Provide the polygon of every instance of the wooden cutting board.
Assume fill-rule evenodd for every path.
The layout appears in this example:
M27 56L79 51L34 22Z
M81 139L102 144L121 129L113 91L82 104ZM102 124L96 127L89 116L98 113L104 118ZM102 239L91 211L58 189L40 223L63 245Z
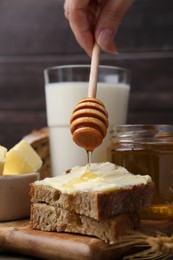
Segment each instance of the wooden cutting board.
M30 227L29 220L19 220L21 221L5 222L0 222L0 252L17 252L23 254L46 259L63 259L67 260L70 259L85 260L92 259L96 260L107 259L121 259L122 256L127 254L132 251L134 244L130 246L123 243L123 241L114 245L109 245L105 243L99 239L92 237L72 234L51 232L45 232L37 230L32 230ZM145 222L142 228L146 230L146 224ZM170 227L173 227L172 222ZM151 229L151 226L148 228Z

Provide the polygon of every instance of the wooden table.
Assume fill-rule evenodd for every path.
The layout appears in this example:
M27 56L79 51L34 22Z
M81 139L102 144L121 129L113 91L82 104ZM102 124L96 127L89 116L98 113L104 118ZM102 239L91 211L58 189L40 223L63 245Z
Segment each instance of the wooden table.
M135 242L134 235L135 234L124 237L121 241L114 245L109 245L98 239L94 237L71 234L63 233L49 232L45 232L38 230L32 230L29 223L29 220L19 220L21 221L5 222L0 222L0 253L9 252L20 253L19 259L23 257L22 255L47 259L52 259L77 260L87 260L92 259L96 260L107 259L123 259L122 257L131 253L142 249L138 247L134 247L140 242ZM158 221L154 223L149 221L142 221L140 233L136 231L136 237L139 234L145 237L145 234L157 231L164 232L173 233L173 220L166 222L162 221L162 223ZM140 240L146 245L145 238ZM127 243L128 240L131 241L131 244ZM31 258L24 258L29 259Z

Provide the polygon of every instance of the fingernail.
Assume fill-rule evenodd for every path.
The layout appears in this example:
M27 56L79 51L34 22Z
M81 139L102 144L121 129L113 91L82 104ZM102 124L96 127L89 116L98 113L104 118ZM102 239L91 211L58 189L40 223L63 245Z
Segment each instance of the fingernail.
M98 37L97 42L100 47L104 50L112 53L117 53L117 51L115 45L114 43L113 45L113 35L114 37L112 30L108 29L105 29L101 31Z

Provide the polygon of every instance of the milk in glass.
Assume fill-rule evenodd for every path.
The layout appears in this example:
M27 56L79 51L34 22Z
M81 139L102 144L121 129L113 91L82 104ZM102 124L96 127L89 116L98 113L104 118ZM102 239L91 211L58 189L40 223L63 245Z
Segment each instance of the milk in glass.
M70 125L70 118L75 107L80 100L87 97L88 87L88 82L60 82L56 83L50 83L45 86L46 98L47 120L49 128L49 133L51 153L52 175L55 176L61 174L66 170L77 165L81 166L87 164L87 156L86 152L83 148L79 147L73 142L69 127ZM130 87L128 84L120 83L114 84L102 83L98 83L97 88L97 98L103 102L108 112L109 118L109 126L107 132L107 134L102 143L99 147L95 149L92 155L92 162L103 162L108 160L107 149L110 144L110 137L109 132L111 127L115 124L125 124L126 122L128 102Z

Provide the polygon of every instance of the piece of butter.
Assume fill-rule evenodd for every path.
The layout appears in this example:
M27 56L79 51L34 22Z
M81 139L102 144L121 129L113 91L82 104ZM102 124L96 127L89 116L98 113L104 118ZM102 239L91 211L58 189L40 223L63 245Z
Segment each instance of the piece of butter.
M0 147L0 175L4 174L3 173L5 163L7 150L5 147L1 146Z
M6 157L6 161L4 169L3 175L7 175L22 174L35 172L39 170L42 165L42 161L39 156L32 147L26 140L22 140L7 152Z

